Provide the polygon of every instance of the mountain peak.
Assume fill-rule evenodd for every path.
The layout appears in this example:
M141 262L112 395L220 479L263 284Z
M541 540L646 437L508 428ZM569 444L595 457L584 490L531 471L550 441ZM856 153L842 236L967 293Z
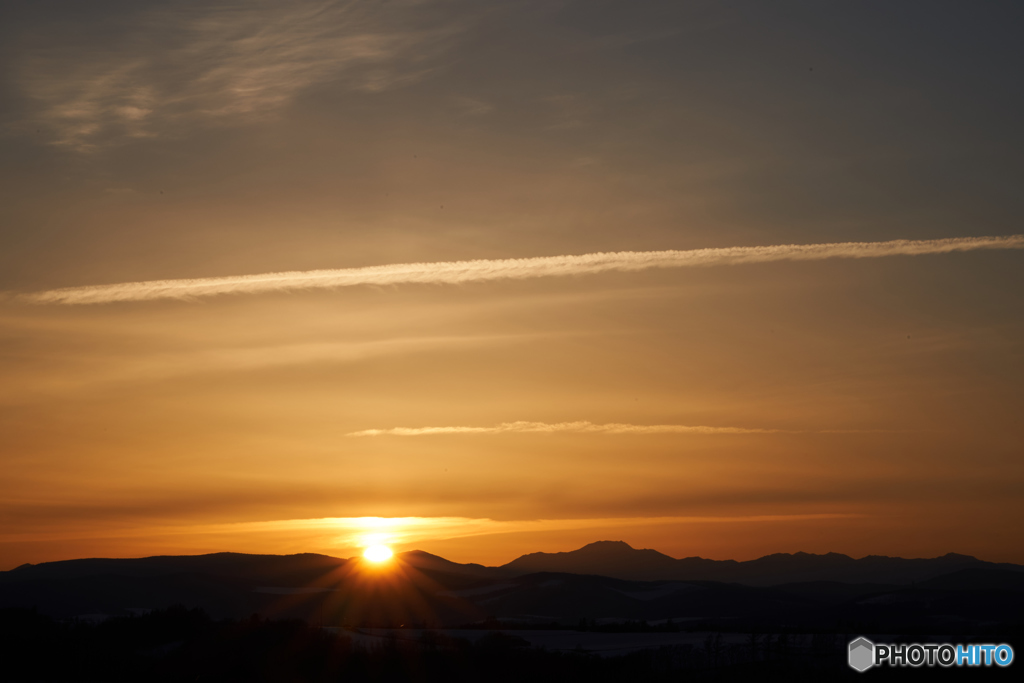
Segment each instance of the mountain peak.
M615 551L621 552L626 551L636 550L627 543L623 541L602 540L590 543L581 548L576 552L585 551L598 551L602 552Z
M803 551L799 551L794 553L773 553L754 560L754 562L816 562L827 561L834 562L844 561L854 562L853 558L847 555L840 553L830 552L823 554L808 553Z
M974 556L961 554L959 553L950 552L940 557L940 559L954 560L967 561L967 560L974 561L978 561Z

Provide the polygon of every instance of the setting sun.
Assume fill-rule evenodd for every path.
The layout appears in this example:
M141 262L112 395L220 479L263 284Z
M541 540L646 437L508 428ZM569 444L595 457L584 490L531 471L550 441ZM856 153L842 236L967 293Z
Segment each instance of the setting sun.
M383 562L391 558L393 554L392 550L386 546L379 545L367 547L363 554L366 559L376 563Z

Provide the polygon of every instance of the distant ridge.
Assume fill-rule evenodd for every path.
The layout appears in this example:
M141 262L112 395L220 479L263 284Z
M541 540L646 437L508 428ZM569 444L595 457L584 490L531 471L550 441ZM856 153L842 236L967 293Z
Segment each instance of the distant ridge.
M398 559L404 563L421 570L436 571L454 574L487 577L499 576L503 574L498 570L475 563L461 564L453 562L439 556L421 550L413 550L397 554Z
M657 580L708 581L731 582L754 586L767 586L791 583L822 581L908 585L966 569L996 569L1017 572L1024 572L1024 566L1004 563L990 563L965 555L953 553L930 559L910 559L882 556L869 556L859 559L833 552L821 555L802 552L771 554L751 561L713 560L697 557L676 559L654 550L633 548L623 541L599 541L569 552L549 553L538 552L524 555L499 568L513 575L537 572L556 572L599 575L628 580L652 581Z
M150 577L183 574L229 577L271 583L301 583L345 564L348 560L312 553L304 553L292 555L263 555L223 552L192 556L159 556L125 559L93 558L69 560L22 565L12 570L0 573L0 580L29 580L68 579L109 575L137 577Z
M460 564L418 549L397 554L396 559L417 570L480 578L513 577L536 573L559 573L600 576L633 581L713 581L758 586L816 582L834 582L858 584L909 585L968 570L1024 573L1024 566L1006 563L991 563L966 555L951 553L936 558L916 559L870 555L858 560L844 554L775 553L750 561L714 560L696 557L677 559L652 549L637 549L622 541L602 540L568 552L526 554L500 567L488 567L474 563ZM134 559L81 559L23 565L8 571L0 571L0 582L35 580L56 580L100 576L152 577L189 574L238 579L269 585L303 585L352 561L320 554L256 555L226 552L192 556L158 556Z
M600 541L566 553L529 553L502 567L462 564L419 550L397 553L393 567L371 565L358 558L344 559L310 553L284 556L226 553L192 556L162 556L134 559L86 559L25 565L0 573L0 608L24 608L57 618L105 618L176 605L202 608L216 618L248 618L253 614L333 625L443 625L478 624L492 618L521 622L576 624L582 619L655 620L745 620L749 623L802 623L810 627L864 619L891 628L947 629L952 622L969 631L1024 614L1024 566L990 563L957 553L925 560L872 556L856 559L840 554L777 553L746 562L671 557L651 549L636 549L621 541Z

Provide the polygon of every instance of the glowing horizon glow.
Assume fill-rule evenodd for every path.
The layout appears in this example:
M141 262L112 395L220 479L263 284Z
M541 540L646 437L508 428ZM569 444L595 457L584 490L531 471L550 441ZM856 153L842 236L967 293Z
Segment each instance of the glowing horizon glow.
M464 517L337 517L206 524L200 523L142 527L123 523L99 526L87 520L69 520L59 532L33 533L34 538L64 549L75 543L87 543L93 552L113 557L156 555L171 548L174 554L203 554L217 547L230 547L239 552L259 554L286 554L314 552L340 558L361 557L367 548L381 544L396 551L423 550L455 560L493 565L505 564L524 553L538 550L531 543L516 544L503 551L493 546L493 540L526 535L568 534L580 546L596 540L619 539L642 544L646 529L684 524L689 533L700 535L710 525L771 525L868 519L863 512L824 509L816 513L774 514L700 515L661 517L544 518L511 520ZM125 553L123 544L144 534L153 545ZM23 543L26 533L0 532L0 543ZM663 544L659 550L683 558L690 550ZM735 555L716 553L716 559L756 559L757 554ZM46 561L72 558L66 554L49 557ZM543 550L566 550L548 545Z
M370 561L376 563L380 563L389 560L393 555L393 551L385 545L374 545L364 549L363 557Z

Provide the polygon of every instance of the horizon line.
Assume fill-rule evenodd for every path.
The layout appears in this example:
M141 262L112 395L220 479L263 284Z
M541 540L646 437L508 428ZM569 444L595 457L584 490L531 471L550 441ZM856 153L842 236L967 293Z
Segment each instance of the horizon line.
M841 552L831 551L820 553L801 551L768 553L748 560L724 559L715 559L698 555L679 557L674 557L653 548L644 548L636 547L623 540L601 539L567 551L541 551L527 552L502 565L484 565L477 562L456 562L436 553L416 548L394 552L395 558L417 552L460 565L476 564L489 569L502 568L522 558L537 555L558 556L576 552L597 544L623 544L633 551L653 550L675 561L695 559L717 562L733 562L741 564L781 555L792 557L802 555L817 557L837 555L856 561L872 558L900 559L908 561L919 560L934 560L952 556L967 558L990 564L1007 564L1024 567L1012 562L1000 562L981 559L974 555L950 551L943 554L929 557L908 557L869 553L860 557ZM358 560L361 556L357 554L349 557L342 557L315 552L301 552L280 554L266 553L252 553L233 551L216 551L207 553L175 555L162 554L127 557L84 557L44 561L35 563L27 562L8 570L0 570L0 574L14 571L23 567L66 562L105 560L122 561L143 560L159 558L198 558L219 555L236 555L252 557L294 557L302 555L314 555L347 561ZM834 515L840 517L846 515Z

